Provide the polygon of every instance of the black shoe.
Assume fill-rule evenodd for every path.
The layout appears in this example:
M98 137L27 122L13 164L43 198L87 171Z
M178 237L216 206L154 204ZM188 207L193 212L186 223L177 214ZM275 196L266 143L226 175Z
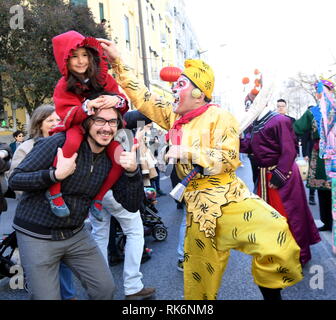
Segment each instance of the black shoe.
M316 205L315 199L313 198L309 198L309 205Z
M176 205L177 209L183 209L183 203L182 204L181 202L177 203L177 207Z
M157 195L158 197L163 196L165 196L167 194L161 191L162 190L157 190Z
M142 256L141 263L142 264L146 262L150 259L151 259L151 256L149 254L145 254Z
M141 264L142 264L146 262L150 259L151 259L152 249L149 248L145 248L143 252L142 258L141 260Z
M125 259L121 256L111 256L109 259L109 265L112 266L118 265L120 263Z
M180 260L179 258L177 265L177 270L181 271L182 273L184 270L184 265L183 267L184 260Z
M281 294L281 290L283 290L279 288L275 289L267 288L259 286L259 288L263 296L264 300L270 301L275 300L282 300Z
M331 231L332 229L332 227L329 227L325 225L323 226L318 228L319 231Z

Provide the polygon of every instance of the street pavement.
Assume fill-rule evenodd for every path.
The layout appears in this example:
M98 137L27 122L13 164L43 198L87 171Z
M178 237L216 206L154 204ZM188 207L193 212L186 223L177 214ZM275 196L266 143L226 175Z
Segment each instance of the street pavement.
M141 265L141 269L145 286L156 287L156 300L183 300L183 273L177 270L177 252L178 234L182 216L182 210L177 210L175 201L168 194L171 189L170 179L161 175L161 188L168 195L159 197L157 207L165 225L168 229L168 238L162 242L156 242L152 236L146 236L146 245L153 250L151 259ZM334 300L336 291L335 285L336 281L336 256L332 253L330 232L321 232L322 241L311 247L312 253L312 260L303 268L304 280L297 284L282 291L283 300ZM232 250L228 265L224 275L221 288L218 295L218 300L262 300L258 287L254 284L251 272L251 257L240 252ZM1 279L0 284L0 300L28 300L28 294L23 290L10 290L8 279ZM8 199L9 205L9 210L0 216L0 235L11 233L11 223L14 213L16 200ZM115 280L116 288L115 299L124 299L122 272L123 274L123 264L121 263L110 268ZM242 178L252 191L252 181L250 163L245 156L243 161L244 167L239 168L237 172L240 178ZM86 293L76 278L75 283L77 290L78 299L87 299ZM320 226L318 206L310 206L317 226Z

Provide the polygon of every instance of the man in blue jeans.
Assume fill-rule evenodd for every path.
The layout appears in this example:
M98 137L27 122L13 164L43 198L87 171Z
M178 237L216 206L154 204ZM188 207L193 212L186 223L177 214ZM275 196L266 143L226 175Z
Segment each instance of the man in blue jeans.
M186 230L186 210L184 205L182 203L182 220L180 225L179 234L179 240L177 248L178 260L177 269L182 272L183 272L184 252L184 242Z
M152 298L155 292L154 288L143 287L142 278L142 274L140 271L140 267L144 245L144 230L142 220L139 211L134 212L130 212L125 209L115 200L111 190L103 197L103 221L99 221L90 215L90 219L92 227L92 235L102 252L107 264L108 264L108 255L107 250L109 239L110 225L111 215L113 215L119 223L127 239L125 247L124 272L123 271L125 299L129 300L142 300Z

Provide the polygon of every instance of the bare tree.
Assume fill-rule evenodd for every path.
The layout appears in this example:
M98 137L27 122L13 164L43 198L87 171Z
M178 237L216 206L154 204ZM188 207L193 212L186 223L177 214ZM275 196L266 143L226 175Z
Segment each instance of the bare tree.
M300 71L295 77L291 77L284 83L285 91L281 96L286 99L288 103L288 111L291 116L298 118L302 115L309 105L317 105L317 100L315 94L316 91L314 85L318 78L314 75L306 74Z

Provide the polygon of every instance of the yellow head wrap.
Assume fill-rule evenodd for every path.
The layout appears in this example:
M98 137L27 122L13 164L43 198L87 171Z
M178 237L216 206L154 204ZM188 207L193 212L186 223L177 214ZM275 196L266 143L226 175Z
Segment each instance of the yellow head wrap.
M207 64L201 60L186 60L184 64L185 68L182 73L187 77L204 93L206 97L210 99L212 98L212 94L214 87L214 74L212 68Z

